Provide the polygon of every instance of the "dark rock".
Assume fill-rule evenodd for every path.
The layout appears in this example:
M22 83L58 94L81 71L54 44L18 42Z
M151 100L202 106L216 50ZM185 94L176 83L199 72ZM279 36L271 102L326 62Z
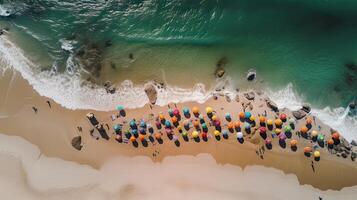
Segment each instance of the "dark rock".
M301 110L307 112L305 113L310 113L311 109L310 105L306 104L304 104L301 109Z
M226 94L225 97L227 102L231 102L231 98L229 97L230 96Z
M129 53L129 59L133 60L134 58L134 57L133 53Z
M269 99L266 99L266 102L267 106L275 112L278 112L279 110L277 105Z
M355 101L349 104L350 109L355 109L357 106L357 102Z
M251 68L248 72L246 77L248 81L252 81L255 80L256 76L256 70L252 69Z
M109 47L112 46L112 41L110 40L106 40L105 43L105 47Z
M244 96L249 100L254 100L255 96L255 93L253 92L246 92L248 93L244 93Z
M336 153L337 158L338 157L341 157L341 153Z
M213 94L213 99L215 100L219 99L218 98L217 94Z
M351 160L354 161L355 161L356 157L357 157L357 153L356 152L352 152L351 155Z
M343 158L347 158L347 154L343 152L341 155Z
M303 110L300 110L296 111L292 111L293 116L298 120L299 120L305 117L306 116L306 112L302 111Z
M357 69L357 65L355 63L351 62L348 63L347 64L346 62L345 67L352 71L356 71Z
M154 85L152 84L146 84L144 89L146 94L148 97L151 104L155 104L157 100L157 91Z
M223 77L224 73L225 75L225 71L224 67L227 63L227 58L224 57L222 58L218 61L216 65L215 76L219 78Z
M351 145L353 146L357 146L357 142L354 140L352 140Z
M81 136L77 136L73 138L72 139L71 143L74 148L79 151L81 150L83 146L82 147Z
M235 97L235 101L238 102L240 101L239 95L236 95Z

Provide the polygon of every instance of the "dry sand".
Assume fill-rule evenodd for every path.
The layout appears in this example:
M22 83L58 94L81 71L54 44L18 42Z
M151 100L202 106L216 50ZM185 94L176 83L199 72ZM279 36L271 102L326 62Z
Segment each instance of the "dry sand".
M297 152L292 152L288 146L284 150L274 142L272 151L266 150L262 160L255 152L263 145L258 136L251 139L257 145L249 142L248 135L244 144L239 144L234 135L230 135L228 141L222 138L220 142L212 138L205 142L201 140L198 144L192 140L185 142L180 137L180 148L164 136L164 141L163 145L151 144L147 147L140 145L137 149L130 144L120 144L113 139L112 130L108 132L112 138L108 141L102 139L96 140L89 135L89 131L92 127L84 115L89 112L94 112L100 122L108 123L111 128L113 124L110 119L110 115L114 113L83 110L68 110L46 98L38 95L19 74L9 70L0 78L0 133L20 136L39 147L40 151L47 156L56 157L83 164L87 164L97 169L117 156L144 156L155 162L163 162L167 157L179 155L197 155L203 153L209 153L218 164L229 164L235 166L245 167L255 165L271 167L281 170L286 174L295 174L300 184L308 184L321 190L332 189L338 190L342 188L357 185L357 165L349 159L340 158L329 154L326 149L320 149L322 156L320 161L315 163L316 172L312 172L311 165L312 158L306 158L302 152L303 146L307 145L309 141L299 140L299 147ZM209 105L222 115L229 111L234 116L233 120L237 120L237 113L242 110L241 102L235 103L234 98L230 104L221 96L218 100L210 100L203 105L195 103L186 103L176 105L181 109L185 106L190 107L194 105L199 106L203 112L205 105ZM148 120L150 113L167 112L167 107L154 106L152 111L148 106L139 109L127 110L127 121L134 117L138 120L143 117ZM71 145L71 139L77 135L81 135L84 143L83 150L77 151ZM262 102L257 96L252 113L256 115L263 112L259 107ZM323 133L329 134L329 128L321 123ZM33 105L39 110L36 115L32 109ZM274 118L273 112L268 112L268 118ZM46 100L51 101L52 109L47 105ZM84 130L80 133L76 126L81 126ZM240 94L241 101L245 98ZM289 110L284 112L289 114ZM153 156L154 152L158 156ZM298 123L297 127L302 126Z

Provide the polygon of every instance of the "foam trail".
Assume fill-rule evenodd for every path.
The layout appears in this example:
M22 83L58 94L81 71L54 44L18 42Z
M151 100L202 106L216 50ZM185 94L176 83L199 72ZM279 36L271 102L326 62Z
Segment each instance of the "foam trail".
M149 101L145 93L143 85L135 85L129 80L124 81L118 86L115 94L108 94L104 88L96 86L89 86L83 83L78 71L71 67L74 63L73 56L69 56L67 63L67 68L65 73L61 74L57 74L53 72L36 71L36 67L29 59L25 57L22 51L18 48L11 41L4 37L0 37L0 54L2 62L20 72L21 74L32 86L40 95L49 97L58 103L69 109L89 109L109 111L119 104L123 105L128 108L135 108L144 106ZM184 89L168 85L165 89L158 89L158 105L165 105L172 102L178 103L188 101L196 101L202 103L209 98L211 92L206 90L203 84L197 84L191 89Z
M353 140L357 140L357 117L348 115L349 111L349 107L345 108L341 107L332 109L333 108L327 107L322 109L312 108L311 113L317 117L323 122L328 125L337 130L350 142ZM296 110L301 108L301 106L304 102L304 96L299 96L293 88L293 84L289 83L286 87L281 89L277 91L273 91L269 89L266 90L269 97L281 108L287 108L291 110Z
M173 156L167 157L160 163L155 163L147 157L140 156L136 157L117 157L107 162L98 170L94 169L89 166L54 158L44 156L37 147L20 137L0 134L0 192L0 199L32 200L78 199L93 200L136 199L196 199L249 200L261 199L272 200L289 198L290 200L311 199L318 199L318 195L326 199L338 199L351 200L356 198L357 186L344 188L340 191L321 191L308 185L300 185L296 176L291 174L287 175L276 169L259 166L249 166L243 169L237 166L229 165L220 165L208 154L201 154L197 156Z

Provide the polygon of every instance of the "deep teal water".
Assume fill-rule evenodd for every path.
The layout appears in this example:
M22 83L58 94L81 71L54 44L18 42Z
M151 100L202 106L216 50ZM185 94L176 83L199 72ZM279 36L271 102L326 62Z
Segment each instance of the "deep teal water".
M15 9L11 17L2 17L0 21L14 28L21 37L20 43L26 43L21 47L30 52L32 47L45 59L57 64L59 73L64 70L70 53L61 49L63 39L78 41L74 49L87 45L96 45L102 52L103 71L101 76L103 80L123 80L126 76L139 82L154 78L159 78L160 71L164 71L169 76L175 76L174 84L188 86L187 80L192 80L192 84L196 82L213 80L212 72L218 59L225 56L228 61L226 66L227 72L234 80L242 80L247 70L254 66L265 83L272 87L281 87L291 82L297 91L303 95L312 103L319 106L334 105L345 105L357 96L357 13L357 1L351 0L203 0L146 0L128 0L124 1L112 0L65 0L61 1L51 0L12 1L9 7ZM109 63L115 63L119 69L111 71ZM134 53L135 63L131 62L128 58L129 53ZM108 39L111 46L104 47ZM4 0L4 5L9 2Z

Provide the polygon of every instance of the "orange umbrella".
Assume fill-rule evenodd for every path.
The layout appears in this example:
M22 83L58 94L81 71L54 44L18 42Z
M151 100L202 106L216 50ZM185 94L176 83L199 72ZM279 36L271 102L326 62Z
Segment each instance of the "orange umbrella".
M339 140L340 138L340 137L339 133L336 132L332 134L332 139L335 140Z
M264 116L260 116L259 119L260 124L261 123L265 123L266 119Z
M309 118L306 119L306 123L307 125L311 125L313 120L309 117Z
M130 139L131 142L135 142L136 140L137 139L133 136L131 136Z
M241 122L237 121L234 123L234 127L237 128L239 128L241 124L239 123Z
M234 128L234 124L235 123L232 122L228 123L227 127L228 125L228 129L233 129Z
M300 128L300 132L303 133L307 133L308 129L306 126L304 126Z
M166 119L165 118L163 114L161 112L159 115L159 119L162 120Z
M139 139L140 141L144 141L145 140L145 136L143 134L139 134Z
M200 124L199 121L196 120L194 121L193 122L194 127L198 128Z
M298 141L294 139L290 141L290 145L292 146L296 146L298 142Z
M312 148L310 147L305 147L304 149L304 153L311 153L312 152Z
M155 133L155 137L156 139L160 139L161 138L161 134L159 133Z
M328 145L334 145L334 143L333 139L329 139L328 141Z
M275 122L276 127L277 126L281 126L283 123L281 119L276 119Z
M171 118L172 122L173 123L175 123L173 124L177 123L178 120L176 116L174 116Z
M273 121L270 119L267 120L267 125L272 126L273 125Z
M193 113L195 114L199 114L199 108L197 107L193 107L192 110Z
M239 118L243 119L244 117L245 119L245 115L244 112L239 112Z

